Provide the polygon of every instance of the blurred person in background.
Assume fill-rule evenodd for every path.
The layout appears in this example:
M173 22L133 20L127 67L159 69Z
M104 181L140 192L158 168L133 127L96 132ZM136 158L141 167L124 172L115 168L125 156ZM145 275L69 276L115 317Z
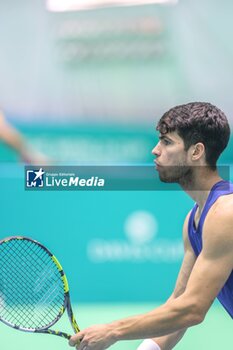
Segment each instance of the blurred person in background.
M40 165L44 165L48 164L48 158L44 155L36 150L35 151L32 147L18 130L11 125L6 119L3 112L0 109L0 141L4 142L7 146L14 150L19 156L21 161L28 164Z
M164 114L158 123L157 128L160 134L158 143L154 148L152 152L155 157L155 164L161 181L169 183L178 183L182 188L196 203L193 209L187 214L183 227L184 257L174 290L170 298L161 306L149 312L115 321L109 324L95 325L81 331L70 339L70 345L75 346L80 350L102 350L121 340L146 339L139 345L138 350L168 350L173 349L183 336L187 328L201 323L216 297L233 319L233 184L221 178L216 167L217 160L227 145L230 137L230 128L226 117L221 110L209 103L195 102L173 108ZM151 285L144 288L159 288L159 281L154 281L151 275Z

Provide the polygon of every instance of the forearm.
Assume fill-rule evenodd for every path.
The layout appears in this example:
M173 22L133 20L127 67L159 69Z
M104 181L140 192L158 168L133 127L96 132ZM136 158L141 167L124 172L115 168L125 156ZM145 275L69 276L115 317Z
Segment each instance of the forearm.
M22 161L32 164L42 164L46 165L48 163L48 159L44 155L39 152L35 150L28 144L26 139L13 127L5 122L2 116L2 119L1 116L1 111L0 113L0 140L1 140L15 151L18 153Z
M20 153L24 153L26 148L26 144L25 141L21 135L13 128L7 124L5 124L0 126L0 138L10 147Z
M196 308L194 303L189 302L183 298L180 298L183 300L176 300L172 303L166 304L150 312L145 314L132 317L118 321L112 323L111 326L114 333L114 337L118 340L143 339L148 338L161 337L184 329L201 322L201 319L196 312Z
M198 302L196 296L194 299L189 293L177 298L148 313L127 318L102 325L97 325L83 330L71 337L69 344L74 347L81 339L80 350L84 350L85 347L91 350L97 350L106 349L118 341L125 340L156 338L170 335L167 339L167 347L169 342L171 347L178 340L178 336L181 337L184 329L199 323L203 320L203 316L204 314L202 304ZM158 346L153 346L153 343L151 349L158 350ZM171 336L172 333L176 333L178 334Z
M153 339L154 342L159 345L160 349L163 350L172 350L179 341L181 340L187 329L182 329L182 330L169 334L165 336L154 338Z

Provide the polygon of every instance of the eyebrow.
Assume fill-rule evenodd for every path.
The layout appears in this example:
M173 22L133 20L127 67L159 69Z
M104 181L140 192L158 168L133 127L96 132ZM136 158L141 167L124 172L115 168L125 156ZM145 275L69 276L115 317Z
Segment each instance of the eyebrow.
M167 139L174 142L174 140L169 137L165 135L159 135L159 138L160 140Z

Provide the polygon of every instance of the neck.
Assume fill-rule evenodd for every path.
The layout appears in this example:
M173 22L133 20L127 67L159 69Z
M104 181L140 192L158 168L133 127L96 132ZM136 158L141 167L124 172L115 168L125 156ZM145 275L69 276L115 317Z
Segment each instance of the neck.
M188 181L181 183L180 184L184 191L197 203L200 210L202 210L204 206L209 194L212 187L218 182L222 180L222 179L217 172L217 171L208 170L205 168L204 170L200 170L200 167L197 172L192 174L192 176Z

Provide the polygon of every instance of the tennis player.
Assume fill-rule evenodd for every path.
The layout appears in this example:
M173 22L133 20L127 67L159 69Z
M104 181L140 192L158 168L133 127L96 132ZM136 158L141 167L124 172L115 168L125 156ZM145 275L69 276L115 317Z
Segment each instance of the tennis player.
M81 340L78 350L102 350L121 340L145 339L138 348L138 350L172 350L185 333L186 329L202 322L216 296L229 315L233 318L233 184L223 180L218 173L216 166L217 159L228 144L230 133L229 125L226 117L222 111L209 103L195 102L172 108L161 117L156 128L160 133L160 139L152 152L155 157L155 163L161 181L171 183L179 183L182 188L196 203L193 209L188 213L183 226L183 237L185 254L173 293L166 303L150 312L123 319L104 325L96 325L81 331L70 339L70 345L74 346ZM159 281L155 281L157 288L159 288Z

